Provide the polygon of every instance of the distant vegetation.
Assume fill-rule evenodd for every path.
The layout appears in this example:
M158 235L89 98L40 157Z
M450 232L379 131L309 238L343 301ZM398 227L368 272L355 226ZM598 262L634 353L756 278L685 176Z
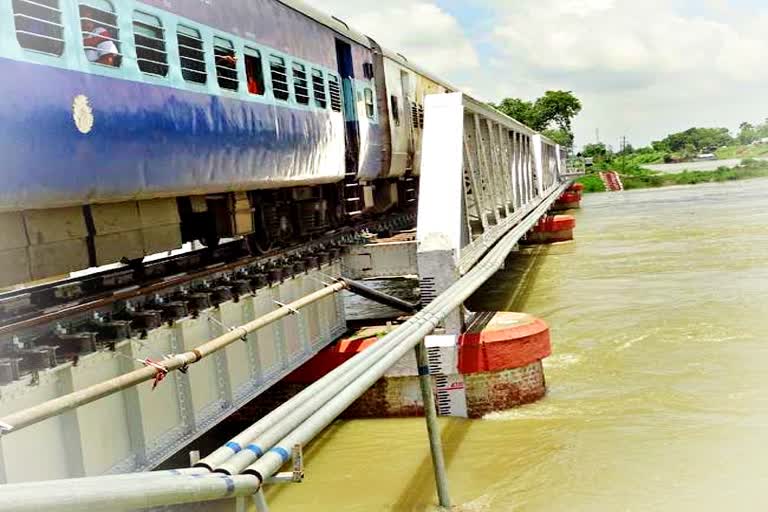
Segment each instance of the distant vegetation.
M579 180L585 187L585 192L605 192L605 187L599 176L600 170L616 170L620 175L626 190L642 188L651 188L676 185L690 185L702 183L721 182L762 177L768 177L768 162L750 159L744 159L740 166L733 168L721 167L712 171L686 171L676 174L666 174L645 169L636 164L620 169L611 166L600 165L588 171L588 174Z
M741 124L738 134L733 137L727 128L707 128L693 127L681 132L673 133L661 140L652 142L650 146L635 148L630 144L623 150L615 153L603 143L587 144L578 155L602 161L620 158L626 159L626 165L631 167L635 165L682 162L690 161L703 153L710 153L721 159L738 158L754 158L768 155L768 118L764 123L755 125L745 122Z

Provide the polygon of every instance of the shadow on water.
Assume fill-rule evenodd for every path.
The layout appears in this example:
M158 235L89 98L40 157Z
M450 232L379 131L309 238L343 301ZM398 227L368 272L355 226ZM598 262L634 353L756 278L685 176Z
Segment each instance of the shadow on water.
M428 450L428 438L425 426L424 439L426 454L412 476L408 479L402 480L410 483L403 490L397 500L392 506L391 510L401 511L412 510L422 510L436 502L436 492L433 467L431 457ZM442 424L441 436L446 467L450 467L452 461L472 424L471 420L452 420Z
M547 245L538 245L529 248L525 248L508 256L504 268L496 273L465 302L466 307L472 311L522 311L532 291L545 258L549 254L551 246Z

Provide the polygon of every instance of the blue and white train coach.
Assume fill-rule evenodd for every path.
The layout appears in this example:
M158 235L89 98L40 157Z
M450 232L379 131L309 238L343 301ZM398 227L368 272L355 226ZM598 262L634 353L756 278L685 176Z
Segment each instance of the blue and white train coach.
M0 285L21 282L176 248L184 241L201 240L211 245L221 238L243 235L259 250L325 230L364 214L403 206L416 186L424 94L446 92L448 87L343 23L292 0L0 0Z

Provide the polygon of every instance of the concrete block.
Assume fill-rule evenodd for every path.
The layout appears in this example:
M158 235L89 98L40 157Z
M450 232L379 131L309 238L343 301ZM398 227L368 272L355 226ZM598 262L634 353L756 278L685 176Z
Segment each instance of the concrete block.
M23 217L21 212L10 212L6 213L0 213L0 240L0 250L13 249L25 247L28 245L27 237Z
M254 230L253 215L251 205L246 192L237 192L234 196L234 234L239 235L245 235L253 232Z
M144 256L144 241L141 230L134 230L117 233L98 235L94 236L94 241L97 265L104 265L120 261L122 258L135 259L140 258Z
M32 279L40 279L65 274L70 272L87 268L89 264L88 252L86 239L67 240L38 245L29 246L29 254Z
M30 266L28 253L26 247L10 249L0 251L0 286L7 286L27 282L31 280Z
M175 224L180 224L180 219L175 198L168 198L166 199L159 199L139 201L138 204L141 226L145 228Z
M24 220L30 245L39 245L68 240L75 240L84 239L87 235L87 229L81 207L71 207L42 210L27 210L22 213Z
M150 255L179 248L182 244L180 226L177 224L171 224L169 225L162 225L151 227L146 227L141 230L143 241L143 249L145 255Z
M121 202L123 203L100 204L91 205L91 211L94 227L96 234L108 234L135 230L141 226L138 206L136 202Z

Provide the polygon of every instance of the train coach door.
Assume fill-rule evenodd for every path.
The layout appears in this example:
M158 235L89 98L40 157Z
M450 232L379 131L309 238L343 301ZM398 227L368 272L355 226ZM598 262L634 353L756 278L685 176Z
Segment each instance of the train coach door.
M344 212L351 217L363 214L364 206L362 187L357 179L359 155L359 132L356 96L354 82L354 69L351 46L346 42L336 38L336 49L339 74L342 80L345 127L345 177L343 187Z
M344 115L346 127L346 168L347 172L353 172L357 173L358 166L359 144L359 132L357 110L357 106L354 83L354 70L351 45L337 38L336 40L336 49L338 66L338 70L342 80L343 95L344 103Z

